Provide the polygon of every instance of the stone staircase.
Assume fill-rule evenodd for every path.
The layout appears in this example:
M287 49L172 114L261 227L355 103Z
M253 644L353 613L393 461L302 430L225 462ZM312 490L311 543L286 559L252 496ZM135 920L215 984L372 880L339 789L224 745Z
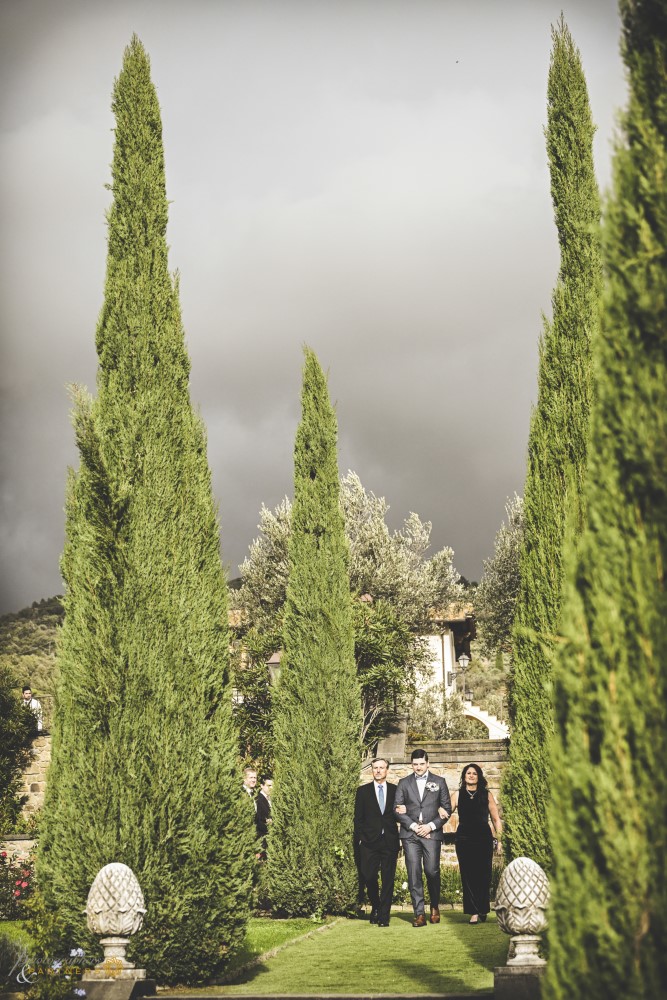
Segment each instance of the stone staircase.
M470 701L464 701L464 716L475 719L485 725L489 731L489 739L507 739L510 735L509 727L495 716L485 711L478 706L474 706Z

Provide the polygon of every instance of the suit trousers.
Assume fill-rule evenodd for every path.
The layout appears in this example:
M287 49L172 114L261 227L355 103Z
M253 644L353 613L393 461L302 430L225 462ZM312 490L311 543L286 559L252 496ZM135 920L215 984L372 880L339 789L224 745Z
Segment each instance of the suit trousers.
M439 908L441 882L440 873L441 840L421 838L415 834L411 837L401 840L405 855L408 883L415 917L425 913L422 869L426 876L430 906Z
M394 885L394 880L397 863L398 847L390 846L385 842L383 838L371 847L361 843L360 848L360 870L365 883L371 908L378 911L378 919L382 922L389 922ZM378 882L378 874L381 880L381 888Z

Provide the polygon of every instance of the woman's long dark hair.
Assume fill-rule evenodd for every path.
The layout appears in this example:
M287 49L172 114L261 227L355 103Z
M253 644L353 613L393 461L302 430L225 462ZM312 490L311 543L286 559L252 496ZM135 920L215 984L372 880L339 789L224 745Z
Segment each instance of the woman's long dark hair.
M460 780L459 789L464 791L465 787L465 775L468 769L472 768L476 771L478 778L478 790L481 790L488 795L488 783L481 768L476 763L470 763L465 765L462 771Z

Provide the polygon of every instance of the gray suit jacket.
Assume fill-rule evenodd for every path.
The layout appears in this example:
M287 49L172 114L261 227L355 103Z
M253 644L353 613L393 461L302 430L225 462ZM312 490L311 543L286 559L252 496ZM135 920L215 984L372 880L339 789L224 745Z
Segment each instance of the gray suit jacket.
M401 839L415 838L420 839L410 828L411 824L420 822L427 823L433 822L436 828L431 834L431 839L443 840L442 826L448 821L440 818L437 808L442 807L447 813L447 818L452 814L451 802L446 782L442 777L429 771L423 797L420 801L416 777L414 773L400 780L397 787L394 805L406 805L407 813L396 816L400 824L399 835Z

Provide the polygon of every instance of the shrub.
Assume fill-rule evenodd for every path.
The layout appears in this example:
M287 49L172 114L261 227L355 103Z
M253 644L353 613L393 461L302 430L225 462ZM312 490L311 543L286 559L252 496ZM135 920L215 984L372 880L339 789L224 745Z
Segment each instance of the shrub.
M2 933L0 937L0 995L6 995L4 991L14 987L17 982L16 977L28 961L28 951L26 946L9 935Z
M86 990L81 983L82 972L90 966L85 960L85 954L82 948L72 948L67 957L42 959L33 956L25 967L25 977L32 982L26 996L26 1000L74 1000L82 1000L86 995Z
M32 860L22 860L14 853L10 855L4 850L0 852L0 918L8 920L15 920L24 915L22 909L24 901L32 894L34 867Z
M32 713L24 709L14 687L15 679L10 669L4 665L0 665L0 832L7 832L14 829L24 800L19 795L23 772L31 760L31 747L33 738L36 734L36 720Z

